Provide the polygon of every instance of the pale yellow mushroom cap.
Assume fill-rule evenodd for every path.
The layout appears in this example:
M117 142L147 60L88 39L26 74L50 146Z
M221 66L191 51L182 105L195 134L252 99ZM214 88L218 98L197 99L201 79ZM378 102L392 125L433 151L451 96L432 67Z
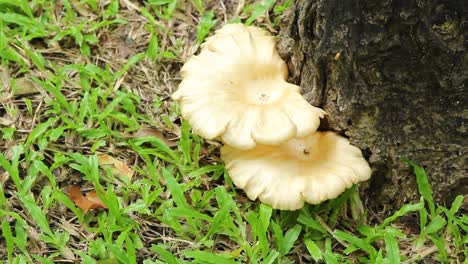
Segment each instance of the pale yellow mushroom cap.
M214 35L210 37L206 38L205 42L201 45L202 48L206 48L211 46L209 45L215 43L217 38L233 35L238 35L242 36L246 31L253 37L260 37L264 36L267 37L271 37L271 36L268 31L265 30L258 27L252 26L246 26L242 24L236 23L234 24L227 24L225 25L221 28L216 31L215 35Z
M219 137L227 144L240 149L252 149L256 144L275 145L294 137L301 137L315 131L325 113L322 109L310 105L299 93L299 87L287 82L287 66L277 53L275 40L268 32L259 28L246 26L241 24L229 24L217 31L215 35L207 39L199 55L194 56L187 61L181 71L183 79L177 91L172 95L172 99L180 101L182 115L190 124L197 134L207 139Z
M239 150L225 145L221 150L221 156L225 163L230 176L234 184L245 191L248 197L252 200L258 199L276 209L287 210L296 210L302 208L305 202L316 204L326 200L335 198L354 184L369 179L371 175L371 170L367 162L363 157L359 148L352 146L348 140L332 132L317 132L305 137L293 139L277 146L258 145L254 148L249 150Z

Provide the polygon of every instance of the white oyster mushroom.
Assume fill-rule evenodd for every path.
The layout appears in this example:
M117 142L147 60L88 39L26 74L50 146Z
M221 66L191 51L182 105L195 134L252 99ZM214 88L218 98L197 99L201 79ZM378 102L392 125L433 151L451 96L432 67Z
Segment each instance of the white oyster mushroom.
M245 191L248 197L252 200L258 199L276 209L287 210L296 210L302 208L305 202L316 204L326 200L335 198L354 184L369 179L371 175L371 170L367 162L363 157L360 149L350 144L348 140L332 132L317 132L302 138L296 138L276 146L258 145L254 148L249 150L240 150L225 145L221 150L221 156L225 163L230 176L234 184Z
M315 131L325 113L322 109L312 106L301 96L299 87L286 81L288 73L286 65L277 52L274 38L266 31L259 28L237 24L229 24L219 30L203 44L200 54L192 57L186 62L181 71L183 79L177 91L172 95L173 99L179 101L183 118L189 122L195 133L207 139L213 139L220 136L226 144L239 149L251 149L257 144L276 145L294 137L303 137Z

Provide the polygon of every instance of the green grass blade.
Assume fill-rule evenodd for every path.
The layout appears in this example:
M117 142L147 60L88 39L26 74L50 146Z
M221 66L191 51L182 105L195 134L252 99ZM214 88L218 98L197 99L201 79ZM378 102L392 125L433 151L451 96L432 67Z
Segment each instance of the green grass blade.
M232 260L230 256L215 254L213 253L196 250L191 250L193 251L187 251L183 252L183 255L189 258L192 258L196 260L196 261L200 261L205 263L216 264L222 264L220 263L227 264L237 264L237 262L233 260Z
M387 255L387 260L389 264L399 264L400 262L400 254L399 249L398 242L394 236L390 233L385 233L384 238Z
M19 196L19 198L22 203L31 216L42 231L51 237L55 237L51 229L50 228L49 223L44 213L41 209L36 203L34 197L31 195L25 195L23 196Z
M178 164L180 163L180 160L176 152L174 151L166 144L160 139L152 136L147 136L145 137L141 137L134 140L132 140L132 144L134 144L139 147L141 145L145 143L149 143L150 144L163 154L165 154L169 157L164 157L165 161L172 162ZM138 152L143 152L143 154L146 150L141 148ZM151 150L148 150L149 154L153 154ZM158 153L154 153L155 156Z
M336 256L333 252L331 248L331 244L329 239L327 239L325 245L326 243L326 249L324 254L323 255L323 259L324 259L326 264L341 264Z
M109 103L106 106L102 111L98 118L99 121L101 121L108 117L111 113L128 95L129 94L123 93L117 93L117 96Z
M156 252L165 263L172 264L178 264L180 263L173 254L169 251L158 245L153 244L151 247L151 251Z
M199 25L197 27L197 31L196 35L198 43L202 43L205 39L214 25L216 24L217 20L215 19L215 15L213 11L207 11L203 16L200 21Z
M224 170L224 166L222 165L209 165L200 168L189 173L189 177L192 178L196 178L209 173L217 172L221 172Z
M424 242L426 236L429 235L433 234L437 232L444 227L447 223L447 221L439 215L432 219L432 220L423 230L420 235L420 236L417 242L417 246L418 248L423 246Z
M367 252L371 258L371 259L375 259L375 258L377 254L377 250L370 244L365 240L361 239L357 237L352 234L339 230L334 231L334 237L338 239L346 241L352 245Z
M1 152L0 155L0 167L1 167L7 171L13 182L18 191L18 192L22 193L23 191L23 186L22 181L19 174L19 162L20 156L23 152L23 148L21 145L17 145L12 148L11 164Z
M272 213L272 209L271 207L267 205L262 203L261 205L260 203L259 214L259 218L262 224L262 227L265 232L268 228L270 224L270 221Z
M447 222L446 221L446 220L439 215L435 217L424 230L425 234L427 234L427 235L435 233L443 227L444 227Z
M50 129L50 127L59 119L56 117L51 117L46 121L36 126L30 133L26 141L26 146L30 146L41 136Z
M306 214L302 214L298 217L297 221L305 225L310 228L319 232L323 234L326 234L327 232L325 228L317 221L310 216L304 215Z
M7 250L8 260L11 260L14 248L14 239L9 222L5 220L3 221L2 222L2 234L4 239L5 239Z
M377 228L382 229L398 218L407 214L411 212L419 211L420 209L424 207L424 204L420 202L421 203L412 204L408 204L404 205L397 211L392 215L384 220L382 224Z
M181 186L177 182L173 175L172 175L170 171L165 168L162 169L162 174L166 182L167 186L171 194L172 198L178 207L184 208L188 208L189 206L186 199L184 195L184 192Z
M248 25L252 24L256 19L260 17L265 15L268 11L270 9L271 9L276 2L278 0L263 0L263 1L255 3L250 6L247 7L251 13L249 18L246 20L245 24Z
M64 205L74 213L78 218L80 222L83 222L84 218L84 214L82 210L75 206L75 205L71 199L61 191L59 190L54 190L52 194L54 200L63 204Z
M205 236L204 239L206 239L210 237L221 229L229 216L232 206L230 203L230 201L225 197L229 195L224 188L225 187L220 187L216 188L216 198L219 208L222 208L218 211L217 211L211 224L209 230Z
M155 60L159 54L159 43L157 34L153 33L151 36L147 50L146 54L149 60Z
M181 137L179 145L184 158L184 164L190 164L192 163L191 154L192 146L192 142L190 136L190 127L187 121L183 120L185 121L182 121L181 130Z
M0 182L0 208L5 208L3 207L7 205L7 199L5 195L4 188L4 184Z
M407 159L404 159L404 163L405 161L413 170L416 176L417 183L419 192L424 198L428 205L430 212L431 216L434 216L435 212L435 203L434 203L432 190L428 180L428 177L424 169Z
M465 197L462 195L458 195L454 200L452 203L450 210L450 211L453 215L457 213L463 204L464 202Z
M191 218L199 219L207 221L211 223L213 220L213 218L205 214L199 212L191 208L187 207L188 208L182 207L179 207L175 208L171 208L167 209L167 214L172 217L176 217Z
M250 226L254 239L258 240L258 245L264 254L267 254L269 249L269 242L267 236L267 229L264 227L259 215L259 214L253 211L250 211L247 215L246 219Z
M437 248L438 250L438 254L439 260L441 260L446 263L449 263L448 254L446 247L446 242L445 238L441 237L430 236L432 237L430 238L433 243Z
M314 260L316 262L320 262L318 261L322 260L322 252L321 250L315 242L310 239L305 239L304 243L309 253Z
M280 253L278 251L274 250L273 249L263 261L262 264L270 264L274 263L275 260L279 257Z
M279 250L280 254L283 256L287 255L293 247L299 236L303 228L299 225L295 225L294 227L288 230L284 236L283 243L280 245Z
M129 259L129 264L135 264L137 263L137 259L135 246L133 241L130 236L127 236L125 240L126 249L127 256Z
M71 106L68 101L66 97L62 94L61 89L61 83L59 82L55 85L50 82L49 80L43 81L37 78L32 78L36 83L40 84L42 88L43 88L48 92L52 94L60 105L64 108L67 113L71 113L72 111Z

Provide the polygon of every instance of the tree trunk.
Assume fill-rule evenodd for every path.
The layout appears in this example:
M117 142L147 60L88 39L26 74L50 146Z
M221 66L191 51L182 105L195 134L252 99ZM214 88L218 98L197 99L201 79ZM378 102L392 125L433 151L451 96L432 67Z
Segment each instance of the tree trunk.
M456 195L468 193L467 154L468 83L468 1L460 0L299 0L287 16L290 25L282 29L279 47L281 55L289 62L291 82L300 84L304 95L312 105L323 107L328 113L324 128L337 131L350 138L353 144L360 147L373 168L373 177L364 187L369 206L399 208L401 204L417 197L417 186L414 175L400 159L405 157L424 167L428 174L436 200L450 202Z

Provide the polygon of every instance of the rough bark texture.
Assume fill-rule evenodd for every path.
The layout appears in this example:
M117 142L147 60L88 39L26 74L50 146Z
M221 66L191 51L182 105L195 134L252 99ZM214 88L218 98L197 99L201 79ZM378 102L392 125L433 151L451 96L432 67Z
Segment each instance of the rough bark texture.
M301 85L304 94L311 104L325 108L328 113L325 128L335 130L349 137L354 144L360 147L369 160L374 171L372 179L366 186L368 200L372 206L398 208L402 203L417 196L415 177L401 160L403 156L426 168L437 200L449 202L457 195L468 193L468 154L466 122L468 118L468 18L468 2L464 0L314 0L299 0L287 16L290 25L282 30L279 47L282 55L290 64L290 81Z

